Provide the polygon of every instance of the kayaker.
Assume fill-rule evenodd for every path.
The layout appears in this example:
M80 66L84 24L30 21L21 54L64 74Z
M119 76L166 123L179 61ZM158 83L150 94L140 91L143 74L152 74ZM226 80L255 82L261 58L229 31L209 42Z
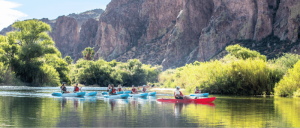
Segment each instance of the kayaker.
M76 85L74 87L74 93L76 93L80 91L81 90L78 86L78 83L76 83Z
M135 88L133 84L132 87L131 94L137 94L138 93L136 88Z
M147 91L146 86L147 85L143 85L142 92L146 93L145 92Z
M114 87L113 83L111 86L111 90L110 88L109 93L111 95L117 95L116 90Z
M201 93L201 92L197 86L196 85L195 94L197 94Z
M174 93L175 99L192 99L188 97L183 95L181 91L180 92L180 87L178 86L177 85L176 90Z
M118 92L122 91L122 89L121 85L118 85L117 91L120 91Z
M111 84L109 84L107 90L108 93L111 88Z
M60 86L62 93L71 93L69 92L68 92L66 87L65 86L65 82L63 82L61 88Z

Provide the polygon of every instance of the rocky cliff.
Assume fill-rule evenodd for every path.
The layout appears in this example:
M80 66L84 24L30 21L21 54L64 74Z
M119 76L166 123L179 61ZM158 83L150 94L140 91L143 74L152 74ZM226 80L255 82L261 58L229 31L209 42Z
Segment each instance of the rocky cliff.
M297 43L300 33L300 0L112 0L107 6L106 10L99 18L95 16L91 19L82 22L75 16L70 15L65 17L59 17L55 22L51 23L54 30L51 35L64 56L69 54L75 60L82 57L81 52L85 47L90 46L96 50L95 59L102 58L108 60L126 61L135 58L140 60L144 63L155 65L163 65L164 69L177 67L196 61L206 61L218 55L227 45L238 43L244 40L250 44L243 43L244 46L254 47L259 49L264 52L272 52L272 57L275 56L273 50L280 49L281 43L284 49L279 51L300 51L300 47ZM267 40L272 39L271 43Z
M82 13L76 14L75 13L65 16L60 16L56 19L52 20L50 20L47 18L39 19L42 21L49 24L53 30L48 34L52 37L56 44L55 44L62 54L63 58L64 57L68 55L72 57L74 59L78 59L78 57L82 56L81 52L85 47L94 46L94 42L88 40L93 40L93 38L92 37L96 35L98 22L100 16L103 12L103 10L101 9L93 9L95 10L90 10ZM1 35L5 35L7 32L15 30L14 29L11 25L6 28L5 28L1 31L0 32Z
M140 59L143 63L163 65L165 69L184 65L196 61L206 61L220 52L229 44L234 44L236 40L247 40L260 41L268 36L277 36L282 40L286 40L290 43L298 41L300 21L300 0L203 0L112 0L99 20L97 35L94 45L98 46L95 58L101 57L107 60L115 59L119 61L124 61L134 58Z

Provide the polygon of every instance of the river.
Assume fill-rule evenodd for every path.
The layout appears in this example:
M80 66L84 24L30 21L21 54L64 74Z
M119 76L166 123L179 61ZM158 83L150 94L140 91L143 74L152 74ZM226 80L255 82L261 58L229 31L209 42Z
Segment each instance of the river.
M38 87L34 88L26 87L0 87L0 127L6 126L19 127L300 127L300 98L286 98L254 96L235 96L209 95L217 99L211 104L185 104L165 103L157 102L156 98L172 98L172 94L166 94L158 93L156 97L149 97L145 99L136 98L108 100L103 98L100 93L104 88L91 87L82 89L87 92L98 91L97 97L73 98L69 98L55 97L51 96L51 92L59 91L57 87Z

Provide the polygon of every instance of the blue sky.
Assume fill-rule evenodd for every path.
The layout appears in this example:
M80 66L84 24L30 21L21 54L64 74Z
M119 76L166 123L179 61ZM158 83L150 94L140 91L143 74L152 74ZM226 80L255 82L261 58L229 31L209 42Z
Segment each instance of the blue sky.
M0 0L0 30L4 29L3 28L8 26L17 20L22 20L35 18L38 19L45 18L54 19L62 15L67 15L71 13L78 13L93 9L100 8L104 10L105 10L106 6L111 0Z

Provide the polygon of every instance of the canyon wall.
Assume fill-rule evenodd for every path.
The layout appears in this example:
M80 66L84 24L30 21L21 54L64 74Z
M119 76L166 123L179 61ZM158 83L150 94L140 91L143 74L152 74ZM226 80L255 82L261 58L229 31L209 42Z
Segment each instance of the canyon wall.
M163 65L164 69L177 67L196 61L207 61L220 52L228 45L234 43L235 40L254 40L259 41L270 35L278 36L282 40L288 40L292 42L298 41L300 21L300 0L204 0L112 0L99 20L96 44L99 48L96 53L95 59L100 57L109 60L115 59L119 61L126 61L130 59L136 58L140 60L144 63L155 65L156 64Z
M53 22L47 21L54 28L51 34L63 56L69 55L76 60L82 57L81 52L87 46L93 47L96 53L94 59L102 58L108 61L115 60L125 62L129 59L138 59L144 63L154 65L163 65L164 69L173 68L197 61L207 61L221 52L227 45L236 43L237 40L249 40L260 41L270 36L275 36L292 44L297 41L300 35L299 31L300 23L300 0L112 0L107 6L106 10L102 13L100 17L95 16L91 19L80 21L78 17L74 16L64 16L60 17ZM293 45L294 49L300 49L298 45ZM256 45L253 42L252 46Z
M93 37L95 37L97 32L99 16L103 13L102 9L93 9L95 10L91 10L77 14L73 13L66 16L60 16L56 19L52 20L50 20L47 18L39 19L42 21L50 25L52 30L49 34L55 42L56 47L59 49L62 54L62 57L69 56L76 60L82 57L82 50L87 47L93 47L94 45ZM11 25L6 28L2 29L0 32L1 35L5 35L8 32L16 30Z

